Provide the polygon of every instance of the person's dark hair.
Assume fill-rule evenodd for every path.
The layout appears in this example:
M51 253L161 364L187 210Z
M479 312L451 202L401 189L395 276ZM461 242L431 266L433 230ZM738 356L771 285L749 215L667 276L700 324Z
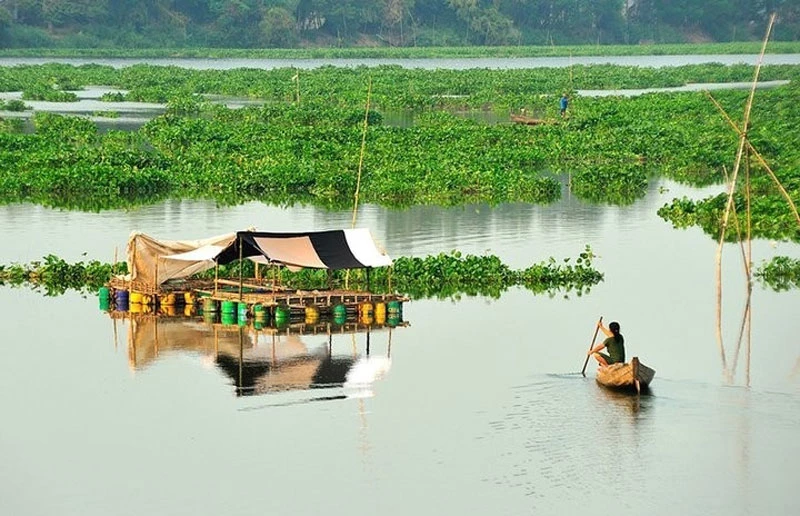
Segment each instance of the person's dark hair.
M618 322L611 322L609 325L609 329L615 337L618 337L619 335L620 330L620 326Z

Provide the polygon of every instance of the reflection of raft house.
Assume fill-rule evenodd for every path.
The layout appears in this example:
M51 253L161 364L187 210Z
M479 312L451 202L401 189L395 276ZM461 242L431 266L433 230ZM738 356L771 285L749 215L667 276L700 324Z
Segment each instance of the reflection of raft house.
M313 328L301 326L279 330L267 328L259 330L252 326L209 324L190 318L114 312L111 317L128 319L130 326L128 333L128 352L129 366L134 370L142 370L152 365L162 356L186 354L203 357L205 363L213 363L230 378L238 395L264 394L282 391L339 388L369 388L359 368L369 364L387 367L390 359L392 328L380 328L376 326L350 323L340 328L318 326ZM347 344L347 353L334 352L333 335L366 333L366 354L353 351L352 346ZM370 333L381 333L389 337L385 356L370 355ZM322 342L315 338L326 336ZM368 375L370 381L377 379Z
M199 240L163 241L135 231L130 237L127 248L128 275L113 278L101 294L101 306L104 294L109 298L109 308L125 312L133 306L173 306L177 304L202 302L203 311L225 311L235 304L239 313L245 306L248 313L257 315L256 310L265 309L274 313L283 310L286 316L298 317L311 306L324 315L345 309L350 315L372 306L390 306L390 311L409 299L396 293L374 293L370 291L369 273L372 268L392 266L391 258L378 248L368 229L347 229L314 232L281 233L242 231ZM296 290L280 283L280 274L274 275L279 266L294 271L304 268L325 269L329 271L348 269L365 269L367 281L365 290L336 289L331 287L311 290ZM247 259L254 262L255 277L219 278L219 266ZM198 279L193 276L210 269L217 269L213 279ZM270 279L261 275L262 266L274 273Z

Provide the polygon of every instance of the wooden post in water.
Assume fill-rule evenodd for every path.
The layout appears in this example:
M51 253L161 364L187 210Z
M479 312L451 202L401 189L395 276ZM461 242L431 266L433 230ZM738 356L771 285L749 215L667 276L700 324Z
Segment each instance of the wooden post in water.
M238 240L239 250L239 301L243 300L243 264L242 262L243 258L242 239L240 235Z

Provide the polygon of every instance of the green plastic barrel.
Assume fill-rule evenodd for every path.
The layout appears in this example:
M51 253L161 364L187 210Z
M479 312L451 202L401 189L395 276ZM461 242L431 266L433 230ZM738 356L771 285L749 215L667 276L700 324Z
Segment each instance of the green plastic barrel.
M233 325L237 324L237 318L235 313L227 313L223 312L221 315L221 323L224 325Z
M235 302L231 300L224 300L221 307L223 315L224 314L235 314L236 312L236 302Z
M100 310L106 311L110 309L110 290L106 287L101 287L98 292L98 296L99 306Z
M390 314L401 314L402 312L402 304L397 300L392 300L387 303L387 312Z

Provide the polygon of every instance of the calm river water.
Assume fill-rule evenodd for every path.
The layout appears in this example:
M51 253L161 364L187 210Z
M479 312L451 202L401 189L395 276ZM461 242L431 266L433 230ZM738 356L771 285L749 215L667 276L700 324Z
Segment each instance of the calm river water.
M695 190L658 180L644 199L625 207L588 205L568 195L550 206L511 205L450 208L420 207L399 211L364 205L357 219L392 256L420 256L453 250L476 254L493 253L515 269L548 259L574 257L590 243L606 280L585 294L537 295L513 288L498 298L416 299L404 305L406 326L359 334L268 336L236 331L215 335L201 319L165 319L154 325L113 319L98 309L97 298L73 293L53 298L25 289L0 288L0 326L3 330L0 366L0 515L348 515L532 514L800 515L795 481L800 457L800 333L798 292L776 293L757 285L753 297L752 352L735 351L745 297L739 247L726 245L724 256L723 355L715 338L715 241L697 229L674 230L655 211L676 196L702 197L718 189ZM99 213L66 212L33 205L0 206L0 264L35 261L51 253L71 261L122 258L129 233L135 229L165 239L199 238L249 227L275 231L349 228L352 214L305 207L281 208L254 203L220 208L211 202L171 201L147 207ZM595 384L593 366L580 375L598 316L621 322L629 353L657 370L651 394L640 398L612 395ZM756 264L777 255L800 257L798 245L761 241L753 243Z
M675 230L656 216L656 209L676 195L706 195L669 183L654 183L646 198L628 207L591 206L569 196L550 206L511 205L389 210L365 205L358 219L392 255L424 255L457 249L473 254L494 253L516 269L551 257L575 257L588 242L600 257L596 263L606 279L586 295L534 295L522 289L508 291L498 299L414 300L403 309L408 326L364 334L282 336L276 340L245 334L246 367L239 366L237 333L213 337L202 320L150 325L111 320L92 296L47 297L25 289L0 288L3 358L0 369L3 423L0 427L0 513L34 515L249 514L569 514L596 510L600 499L614 514L799 514L794 478L799 458L800 390L797 294L755 288L751 362L741 351L732 381L727 380L715 336L714 241L697 230ZM30 205L0 206L0 263L27 262L51 253L70 260L112 260L134 228L161 238L198 238L250 226L277 231L349 227L351 214L302 207L285 209L252 203L223 209L206 202L175 201L138 209L99 213L66 212ZM579 374L598 316L620 320L629 351L657 370L652 395L640 399L612 395L596 385L592 365L585 379ZM724 342L730 369L743 305L738 248L725 249ZM756 242L754 255L759 262L776 254L799 255L796 245ZM264 373L270 359L294 365ZM246 396L237 395L242 384L251 387Z

